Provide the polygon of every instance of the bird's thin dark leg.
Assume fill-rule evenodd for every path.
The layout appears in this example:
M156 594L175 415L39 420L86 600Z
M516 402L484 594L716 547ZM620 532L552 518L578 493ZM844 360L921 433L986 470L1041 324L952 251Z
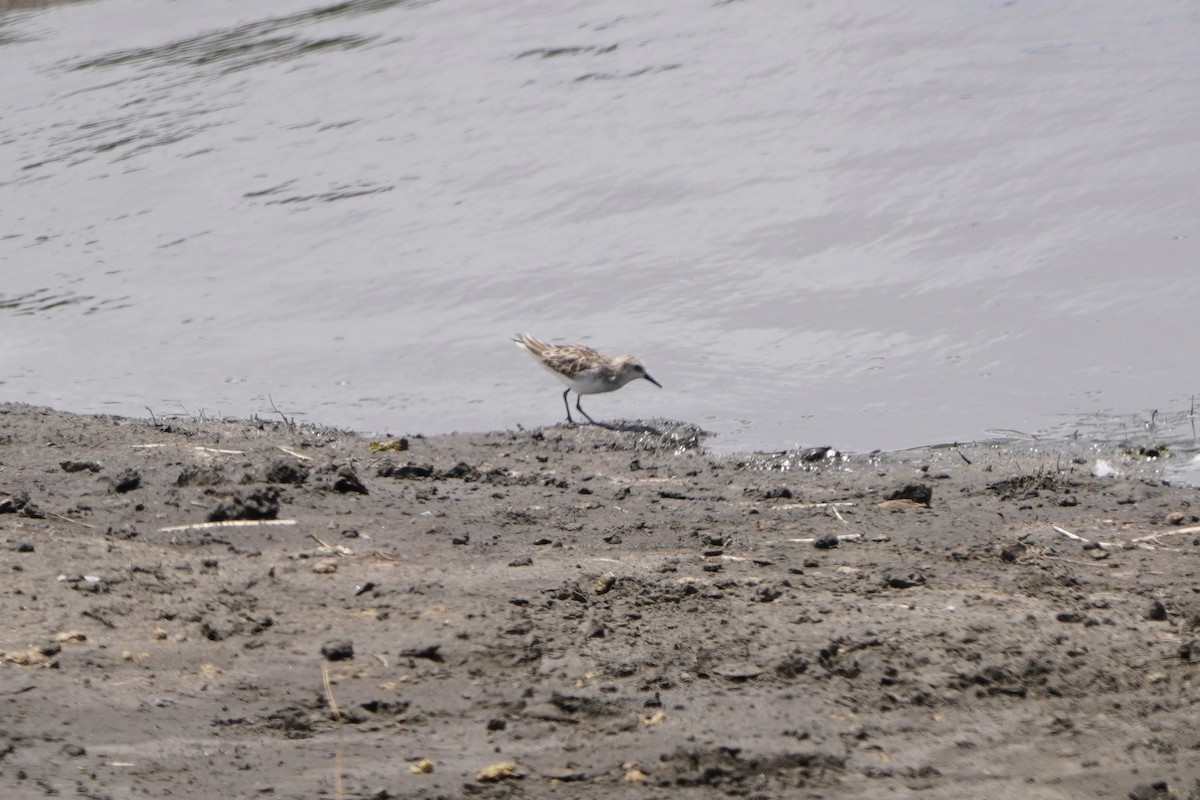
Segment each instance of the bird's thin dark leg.
M586 411L583 410L580 404L581 400L581 395L577 394L577 401L576 408L591 424L598 425L595 420L588 415Z
M570 391L569 387L564 393L563 398L569 424L573 425L575 424L573 418L571 417L568 399L568 395Z

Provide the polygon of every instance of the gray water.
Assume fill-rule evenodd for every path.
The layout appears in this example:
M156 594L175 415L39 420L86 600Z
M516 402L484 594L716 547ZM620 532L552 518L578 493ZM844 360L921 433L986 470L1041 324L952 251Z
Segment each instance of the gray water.
M686 419L718 433L718 449L782 449L805 443L864 450L1010 435L1068 434L1092 423L1147 431L1190 439L1200 277L1200 12L1193 1L994 2L531 0L443 2L270 0L97 0L0 12L0 398L84 412L274 416L273 406L292 418L375 432L439 432L553 424L562 418L561 386L508 341L515 332L639 355L665 389L641 382L585 403L592 416Z

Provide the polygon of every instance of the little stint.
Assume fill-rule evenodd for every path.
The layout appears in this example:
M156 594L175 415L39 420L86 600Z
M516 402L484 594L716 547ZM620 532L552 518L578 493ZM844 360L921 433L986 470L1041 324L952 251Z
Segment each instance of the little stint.
M611 358L590 347L578 344L558 346L549 344L526 334L518 334L513 341L533 356L544 367L553 373L568 386L563 395L569 424L576 424L570 413L568 394L573 389L577 395L576 409L592 424L599 424L582 409L580 403L582 394L594 394L614 391L637 379L646 379L660 388L661 384L650 375L640 361L631 355L621 355Z

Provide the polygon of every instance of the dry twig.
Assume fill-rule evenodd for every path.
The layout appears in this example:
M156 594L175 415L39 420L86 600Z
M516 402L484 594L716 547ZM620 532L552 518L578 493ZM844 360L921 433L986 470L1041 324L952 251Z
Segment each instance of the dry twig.
M345 745L344 733L340 711L333 695L328 667L323 665L322 670L323 682L328 704L333 714L338 735L337 750L334 773L335 797L340 800L344 797L343 780Z
M285 415L276 406L270 394L269 393L268 398L272 408L277 414L279 414L285 425L289 430L294 428L294 423L289 421Z
M286 447L278 446L278 449L289 455L301 460L307 461L311 461L313 458L295 451Z
M297 519L274 519L270 520L229 520L214 522L196 523L160 528L159 532L174 532L192 529L203 529L229 527L267 526L273 525L282 526L288 526L297 524Z
M843 507L856 505L856 502L842 501L837 502L805 503L784 504L771 506L770 509L774 511L782 510L803 509L825 508L842 506Z
M1119 542L1093 542L1086 538L1078 535L1058 526L1051 526L1054 531L1073 540L1086 544L1093 544L1103 550L1120 550L1126 548ZM1134 540L1135 546L1141 549L1155 549L1153 546L1145 544L1140 540Z
M1187 534L1200 532L1200 526L1189 526L1191 527L1182 528L1159 532L1139 537L1132 539L1133 542L1156 541L1160 537Z
M354 552L350 548L343 545L331 545L318 537L314 533L309 536L323 549L338 555L347 556Z
M863 534L859 533L855 533L853 534L842 534L837 536L838 541L851 541L863 539ZM810 537L808 538L791 538L784 540L793 543L812 543L817 541L817 537Z
M54 512L47 511L46 514L61 520L88 528L95 528L95 525L76 520Z

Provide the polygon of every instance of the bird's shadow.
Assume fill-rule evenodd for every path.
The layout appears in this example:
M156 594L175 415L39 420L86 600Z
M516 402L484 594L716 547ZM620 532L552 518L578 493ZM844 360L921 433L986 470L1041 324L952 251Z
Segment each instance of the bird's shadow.
M640 422L631 422L623 421L618 423L602 422L595 422L590 424L598 427L617 432L646 434L650 434L661 437L665 435L662 430L653 426Z

